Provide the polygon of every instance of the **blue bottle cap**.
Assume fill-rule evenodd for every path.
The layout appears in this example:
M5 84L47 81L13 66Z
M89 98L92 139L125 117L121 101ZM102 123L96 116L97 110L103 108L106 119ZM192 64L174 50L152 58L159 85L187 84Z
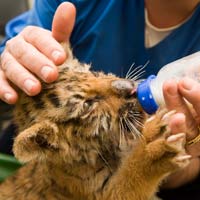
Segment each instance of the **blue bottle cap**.
M157 77L154 75L150 75L149 77L140 83L139 84L137 88L137 97L139 102L146 113L151 114L155 113L158 108L158 106L156 102L153 97L150 87L150 82Z

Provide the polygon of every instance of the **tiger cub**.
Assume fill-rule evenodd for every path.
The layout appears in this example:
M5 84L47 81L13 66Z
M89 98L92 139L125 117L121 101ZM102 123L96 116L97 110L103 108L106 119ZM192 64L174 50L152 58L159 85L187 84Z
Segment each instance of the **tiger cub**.
M148 119L141 108L135 96L135 90L137 83L131 80L119 78L114 75L101 72L92 72L89 65L80 63L73 56L71 50L67 46L68 57L67 61L59 67L59 79L51 84L43 83L43 90L38 96L31 97L21 93L14 113L19 132L14 141L13 151L16 157L25 165L18 170L16 174L10 177L0 185L0 200L7 200L147 200L152 198L156 192L161 181L169 174L180 168L184 167L189 163L189 159L186 155L184 147L185 135L181 133L171 137L168 122L174 112L159 111L152 117Z

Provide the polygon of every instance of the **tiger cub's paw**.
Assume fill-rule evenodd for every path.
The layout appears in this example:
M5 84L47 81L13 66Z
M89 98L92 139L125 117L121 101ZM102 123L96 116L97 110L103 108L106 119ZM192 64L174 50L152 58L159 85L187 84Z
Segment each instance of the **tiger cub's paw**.
M178 133L178 134L165 137L161 137L147 144L145 148L146 150L146 159L148 160L149 164L155 173L162 174L170 173L182 168L186 167L189 164L191 156L186 153L185 149L185 145L186 137L185 133Z
M143 134L145 139L147 143L152 141L160 137L165 137L169 136L170 132L170 128L168 126L169 122L171 118L176 112L177 111L167 111L167 109L159 109L154 115L147 119L145 123L144 122Z
M185 147L186 141L186 137L185 133L178 133L180 134L172 135L166 138L166 144L165 144L169 149L173 149L173 151L177 152L176 156L173 158L172 158L171 162L178 166L180 168L182 168L188 165L190 161L191 157L190 155L186 154Z

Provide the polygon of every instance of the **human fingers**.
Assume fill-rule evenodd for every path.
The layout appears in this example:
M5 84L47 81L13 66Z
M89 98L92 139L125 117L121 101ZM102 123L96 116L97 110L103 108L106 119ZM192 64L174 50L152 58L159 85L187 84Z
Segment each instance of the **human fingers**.
M58 41L54 40L56 39L52 37L52 35L51 31L43 29L43 28L32 26L28 26L20 33L20 37L21 35L25 41L35 47L40 52L43 54L52 61L53 61L55 65L58 65L63 63L66 58L66 55L64 50ZM15 41L11 42L10 46L11 48L13 43L18 39L12 39Z
M2 82L6 87L9 92L10 90L10 94L14 96L16 96L16 93L11 87L8 83L6 78L4 77L9 77L9 80L14 83L14 84L20 88L29 95L31 96L35 95L39 93L41 89L41 85L39 81L25 68L21 65L19 63L9 52L5 51L3 53L3 58L5 59L1 59L1 70L2 74L0 78L0 82ZM3 101L6 94L6 90L5 89L1 91L0 97Z
M3 72L5 72L6 79L10 80L21 89L25 91L29 95L35 95L39 93L41 89L41 86L38 80L36 82L36 77L33 78L33 73L38 77L42 79L47 82L51 82L57 79L58 73L57 69L54 63L58 63L62 60L59 58L65 59L65 53L63 49L59 43L51 36L51 32L38 27L27 27L17 36L8 41L6 45L5 49L1 56L1 67ZM18 76L14 76L10 77L10 75L19 70L16 68L20 66L20 71L27 77L23 77L19 73ZM30 84L28 85L24 82L24 78L28 80L32 80L32 89L30 89ZM1 94L0 98L4 99L5 94ZM11 66L13 73L10 73ZM12 91L12 95L14 95L13 90ZM24 68L24 70L21 69ZM21 84L24 83L24 85Z
M25 41L23 37L19 34L18 36L14 38L12 42L9 42L11 43L7 45L7 48L2 57L2 69L6 71L8 66L7 65L7 59L15 59L20 65L36 75L46 82L51 82L55 80L58 76L57 68L51 60L50 60L42 53L35 47L31 44ZM13 66L14 71L16 67L17 66ZM15 83L16 85L15 80L11 80ZM28 73L27 76L31 76ZM9 74L7 74L9 78ZM11 55L13 56L8 56Z
M75 6L71 3L67 2L62 2L64 3L60 4L55 13L52 25L52 34L55 39L59 42L69 41L70 36L74 26L76 14L76 10Z
M185 116L185 123L187 131L187 140L189 140L197 136L197 125L192 114L189 109L187 104L180 93L179 94L178 86L177 82L173 80L169 80L165 82L163 86L163 92L165 100L166 105L169 110L175 110L180 113L183 113ZM182 128L180 128L180 132L182 132ZM178 131L178 129L176 128L177 130L175 131Z
M186 183L191 181L196 178L199 173L200 167L199 163L200 149L200 145L196 146L188 146L186 142L186 147L187 153L191 155L192 157L190 161L190 163L187 167L180 170L168 177L164 185L162 185L166 188L171 188L178 187ZM187 133L186 120L186 116L182 113L175 113L171 118L169 122L169 126L171 130L172 134L176 134L182 132Z
M14 89L11 87L6 78L5 75L1 69L0 70L0 86L1 84L0 91L0 99L9 104L14 104L17 100L18 96Z
M181 132L186 133L188 133L188 129L186 125L186 118L184 114L182 113L177 113L173 115L169 122L169 124L171 131L172 134L176 134ZM193 156L193 158L198 157L200 156L200 147L199 143L197 143L193 145L188 145L188 142L186 142L186 145L187 153Z
M200 147L199 143L194 144L192 145L188 145L188 142L192 140L197 137L199 133L198 128L198 126L196 120L193 115L190 108L188 107L188 103L185 102L182 95L180 94L177 83L171 80L165 83L163 87L166 104L169 109L171 109L175 110L181 113L179 113L173 117L170 123L170 127L173 135L174 134L184 132L187 134L186 137L187 141L186 142L186 148L188 153L194 157L196 157L200 156Z
M184 78L179 81L178 88L180 93L192 106L196 112L198 117L200 117L200 84L196 81L189 78Z
M44 81L49 82L54 81L57 77L57 69L55 66L63 63L66 58L66 55L62 47L59 42L61 41L60 38L67 39L71 33L73 26L75 18L75 9L73 5L64 3L56 12L54 26L53 25L54 34L58 41L52 37L52 32L43 29L38 27L30 26L26 27L18 36L8 41L4 52L1 56L2 68L2 73L5 73L0 78L2 78L0 81L4 83L7 87L15 100L12 100L12 102L16 101L17 97L16 92L12 89L7 80L11 80L15 84L23 90L29 95L35 95L39 93L41 89L40 82L34 77L32 73L44 80ZM1 90L0 98L5 100L6 95L5 90ZM18 72L19 71L21 72L20 76L13 76L14 72ZM27 81L23 81L26 80L32 80L31 84L27 84ZM63 24L65 23L67 28L62 29ZM13 65L13 73L11 73L11 65ZM63 38L66 33L67 37ZM66 16L63 15L65 11ZM69 28L67 25L69 22ZM69 16L74 16L72 18Z
M198 137L199 139L200 130L199 126L200 122L200 100L200 84L194 80L193 80L189 78L182 78L184 79L180 80L178 85L180 94L188 101L190 106L189 106L192 111L198 127L197 126L196 133L197 131L196 137L192 138L189 143L189 144L193 144L191 145L189 145L188 148L190 154L196 156L200 156L200 145Z

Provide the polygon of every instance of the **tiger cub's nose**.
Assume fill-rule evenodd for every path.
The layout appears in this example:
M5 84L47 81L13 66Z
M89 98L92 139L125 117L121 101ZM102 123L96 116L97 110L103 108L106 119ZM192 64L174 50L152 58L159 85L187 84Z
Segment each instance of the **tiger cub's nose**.
M111 83L112 86L114 90L118 92L121 95L126 98L133 97L136 95L136 87L133 81L129 80L125 80L121 79L122 80L116 80Z

